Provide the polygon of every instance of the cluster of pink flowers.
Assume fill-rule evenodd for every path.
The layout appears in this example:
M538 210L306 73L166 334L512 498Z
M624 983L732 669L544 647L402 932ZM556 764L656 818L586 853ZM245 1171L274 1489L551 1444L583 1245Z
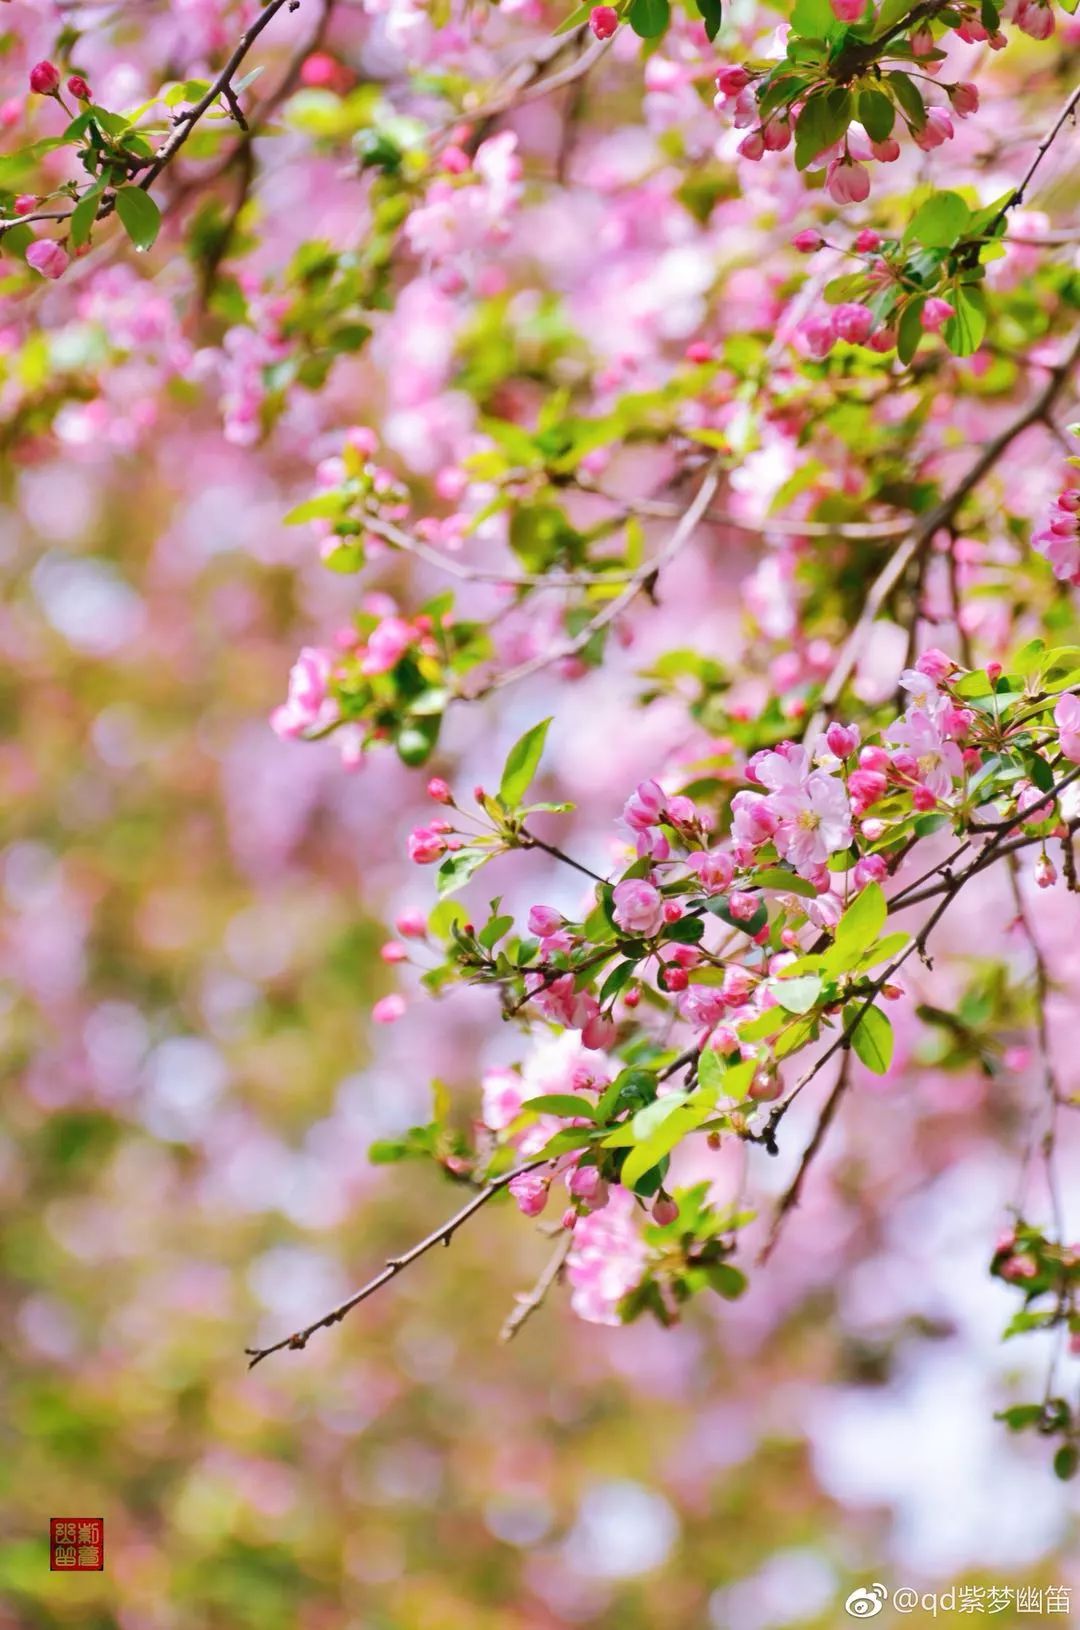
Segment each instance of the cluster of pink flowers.
M796 347L805 355L821 361L837 342L868 347L872 351L883 353L893 349L897 341L896 330L891 326L881 323L870 308L862 302L849 301L810 315L799 322L793 336ZM954 314L954 307L945 299L932 296L925 301L920 318L922 328L929 333L937 333ZM817 235L810 232L798 235L804 239L804 244L796 243L796 247L804 247L806 240ZM860 234L860 238L874 238L876 233Z
M723 64L715 74L717 108L732 112L734 128L748 131L736 148L740 156L755 163L768 153L786 150L795 135L806 101L780 107L762 121L753 84L756 75L739 64ZM901 155L901 145L894 134L875 140L856 122L840 139L814 157L814 165L825 169L826 191L839 206L864 202L872 189L868 163L894 163ZM955 138L952 115L964 119L979 110L979 92L972 82L962 81L943 86L949 104L928 106L922 124L907 121L912 143L927 153ZM909 43L916 59L931 59L936 47L931 29L923 24L912 32ZM861 19L865 8L861 0L831 0L837 18L849 22ZM1030 12L1049 9L1024 0L1019 7L1032 33ZM984 40L991 38L974 18L969 26ZM934 59L922 61L927 73L936 73L940 64ZM998 35L990 43L1004 45L1004 37ZM977 36L964 34L962 26L956 32L965 39Z
M1080 586L1080 488L1067 488L1058 494L1042 524L1032 537L1032 546L1048 560L1057 580Z
M459 142L452 141L439 155L443 173L429 185L424 202L411 211L405 225L405 234L412 252L436 269L438 285L453 294L469 286L482 267L484 251L508 239L512 216L522 195L522 164L517 152L518 137L508 130L482 142L471 160Z

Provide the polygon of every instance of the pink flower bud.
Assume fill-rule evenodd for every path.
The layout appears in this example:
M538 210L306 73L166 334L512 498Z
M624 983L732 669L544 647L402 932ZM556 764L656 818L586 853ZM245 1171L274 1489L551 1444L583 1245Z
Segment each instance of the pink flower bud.
M26 252L26 263L42 276L54 280L60 278L66 270L69 263L67 254L59 243L51 239L38 239L28 246Z
M750 75L744 68L738 65L729 65L719 69L715 76L715 81L718 91L726 98L735 98L750 82Z
M830 164L826 173L826 188L831 198L838 204L862 203L868 197L871 189L870 176L863 166L848 159L837 159Z
M680 1214L678 1205L673 1198L665 1194L659 1194L653 1204L652 1215L658 1226L665 1227L675 1222Z
M839 759L846 759L856 751L859 745L860 733L857 726L844 726L834 720L828 727L825 734L826 743L830 751Z
M877 854L862 857L855 866L853 876L856 887L860 889L872 882L881 883L888 875L887 865L883 857Z
M971 82L960 82L949 88L949 99L954 112L961 118L967 117L978 111L979 105L979 93L977 87Z
M931 151L952 139L955 133L952 121L943 108L932 107L927 110L926 122L921 129L912 131L912 137L917 146L924 151Z
M917 658L915 665L916 671L930 679L936 684L945 680L958 668L955 660L939 648L930 647Z
M67 81L67 88L71 95L80 101L92 101L92 94L90 86L83 76L76 74L69 77Z
M1000 677L1003 670L1001 662L991 661L986 664L985 670L990 683L995 685Z
M767 151L783 151L790 145L791 137L791 125L787 119L778 116L768 120L763 129L764 146Z
M733 891L729 897L728 906L729 913L736 921L743 922L751 920L757 912L759 903L756 896L742 891Z
M612 6L601 5L594 8L590 14L589 25L594 36L599 40L607 40L615 34L619 24L618 13Z
M865 9L864 0L831 0L831 5L833 12L837 19L844 22L853 23L860 20Z
M447 846L442 836L429 828L417 827L410 833L407 846L410 860L422 865L431 864L442 858Z
M427 795L433 800L441 804L452 804L452 793L448 784L443 778L433 777L427 783Z
M890 136L879 141L871 142L871 153L874 159L883 163L892 163L899 159L901 151L900 144L896 138Z
M534 1217L542 1214L547 1202L549 1180L535 1172L523 1172L511 1180L507 1186L522 1213L527 1216Z
M834 331L839 339L849 344L860 345L866 340L875 324L874 314L864 305L857 302L844 302L834 309L832 318Z
M676 900L669 899L664 902L663 910L664 922L670 925L680 920L683 914L683 909L680 903Z
M47 60L41 60L30 70L29 81L31 91L40 95L55 95L59 89L60 81L60 74L56 66Z
M527 920L530 933L542 938L550 937L561 929L564 919L560 913L553 908L542 905L535 905L530 908Z
M738 144L737 151L739 155L751 161L758 162L762 157L765 150L765 141L761 129L752 131Z
M412 909L402 912L395 921L395 928L398 934L408 938L419 938L426 937L427 931L427 924L425 915L418 910Z
M663 900L657 889L643 879L628 879L616 885L613 894L614 920L627 933L649 936L655 935L663 925Z
M1058 873L1048 855L1044 852L1035 860L1034 875L1037 886L1042 889L1048 888L1056 884Z
M813 229L803 229L792 238L792 245L799 253L810 254L818 252L824 245L825 240L819 232Z
M928 813L936 808L937 800L933 792L927 786L919 785L913 790L912 799L913 805L916 810L923 813Z
M854 247L857 252L864 253L873 253L880 249L883 240L877 232L871 229L863 229L856 236L854 240Z
M387 941L380 949L380 957L386 964L397 964L407 959L408 953L406 947L397 941Z
M373 1006L371 1015L374 1022L381 1025L386 1025L394 1023L402 1017L406 1010L406 1002L402 995L395 993L379 999Z
M14 210L17 215L25 215L31 213L36 209L38 200L35 195L27 194L20 194L15 197L14 204Z
M663 987L669 992L676 993L684 990L688 987L689 979L686 971L677 964L665 965L662 974Z
M926 302L921 315L921 326L928 332L938 332L954 314L954 307L947 301L938 297L931 297Z

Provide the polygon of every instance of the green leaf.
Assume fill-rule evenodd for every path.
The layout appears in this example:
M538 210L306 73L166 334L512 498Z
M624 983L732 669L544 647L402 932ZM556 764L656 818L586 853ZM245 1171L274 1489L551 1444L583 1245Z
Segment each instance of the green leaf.
M745 1274L730 1264L724 1263L708 1264L705 1271L709 1286L727 1300L734 1300L743 1294L747 1287L748 1282Z
M1071 1480L1075 1476L1080 1465L1080 1449L1074 1442L1062 1446L1054 1456L1053 1467L1056 1476L1063 1481Z
M341 512L344 502L343 495L336 490L310 499L295 506L287 512L283 518L286 525L300 524L316 519L337 517Z
M72 247L77 249L89 241L92 229L97 217L104 183L103 179L85 193L73 209L70 221L70 238Z
M749 881L757 888L780 892L787 892L808 898L816 898L818 891L810 881L782 867L770 867L754 874Z
M799 170L805 170L817 156L843 137L850 123L852 110L852 100L849 92L840 86L825 93L816 92L807 99L796 126L795 162Z
M985 335L987 324L987 312L985 295L980 285L958 284L952 296L955 314L946 321L942 331L943 337L951 352L958 356L968 356L977 351Z
M403 763L412 768L419 767L429 758L436 745L441 725L441 713L409 718L402 723L395 738L395 747Z
M887 919L887 899L878 883L871 883L864 888L847 909L837 925L835 936L835 945L847 955L861 953L876 940Z
M128 185L118 189L116 196L116 211L129 238L137 250L145 251L152 247L157 238L161 222L160 209L148 192L138 186Z
M927 248L950 248L963 237L971 219L971 212L961 195L951 191L941 191L933 194L918 208L908 224L903 238L906 243L915 242Z
M549 1114L567 1118L582 1118L595 1119L595 1108L586 1100L571 1094L545 1094L526 1100L522 1105L522 1111L530 1111L539 1114Z
M499 797L510 810L517 809L524 797L540 763L551 718L549 717L526 732L512 747L505 762L499 789Z
M836 25L837 19L829 0L796 0L790 16L790 26L795 33L807 38L824 39Z
M919 296L909 301L900 318L897 329L897 350L900 361L906 365L911 362L923 337L922 314L926 301L926 296Z
M894 1037L891 1024L886 1015L878 1007L870 1006L863 1011L850 1037L851 1046L862 1063L875 1074L884 1075L892 1062ZM852 1024L860 1010L853 1004L845 1009L845 1025Z
M449 856L440 864L437 874L437 891L440 898L446 897L465 885L476 871L491 857L491 851L487 850L464 849Z
M651 39L660 37L666 32L670 22L670 7L669 0L633 0L627 16L633 30L640 38Z
M721 0L694 0L704 22L706 35L710 42L714 41L722 25L723 17Z
M898 71L888 73L887 78L901 108L916 130L921 130L926 122L926 112L922 97L914 83L905 73Z
M778 1004L788 1012L795 1014L805 1014L815 1006L822 992L823 982L819 975L810 974L786 979L781 977L769 981L768 988Z
M695 1131L711 1112L711 1105L680 1103L646 1139L635 1146L626 1158L620 1174L620 1181L627 1187L632 1188L691 1132Z
M895 109L890 99L882 92L875 88L867 88L860 91L857 104L859 120L872 141L883 141L891 135L895 121Z

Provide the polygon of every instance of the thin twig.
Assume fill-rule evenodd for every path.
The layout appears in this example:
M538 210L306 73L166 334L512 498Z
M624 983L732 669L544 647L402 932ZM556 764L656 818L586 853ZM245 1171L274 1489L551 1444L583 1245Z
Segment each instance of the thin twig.
M506 1343L513 1339L527 1321L543 1304L550 1291L561 1278L573 1241L573 1235L570 1230L564 1229L548 1262L530 1292L517 1298L516 1305L503 1324L499 1337L500 1342Z
M757 1259L761 1265L767 1262L775 1247L787 1216L798 1204L808 1171L823 1143L849 1081L851 1054L850 1050L844 1050L837 1079L823 1107L812 1136L806 1147L795 1175L777 1205L768 1238Z
M400 1256L389 1259L385 1267L342 1303L306 1327L265 1348L248 1348L244 1350L250 1359L249 1370L271 1354L285 1349L303 1350L314 1333L342 1321L348 1313L416 1261L439 1244L448 1245L459 1228L485 1206L515 1178L546 1163L542 1160L532 1160L490 1181L463 1207L449 1219Z

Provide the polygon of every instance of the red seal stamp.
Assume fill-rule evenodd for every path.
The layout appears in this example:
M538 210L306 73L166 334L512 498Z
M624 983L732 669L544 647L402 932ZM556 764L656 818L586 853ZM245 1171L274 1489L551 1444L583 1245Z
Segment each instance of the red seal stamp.
M102 1571L104 1567L104 1523L102 1518L52 1518L50 1522L50 1571Z

